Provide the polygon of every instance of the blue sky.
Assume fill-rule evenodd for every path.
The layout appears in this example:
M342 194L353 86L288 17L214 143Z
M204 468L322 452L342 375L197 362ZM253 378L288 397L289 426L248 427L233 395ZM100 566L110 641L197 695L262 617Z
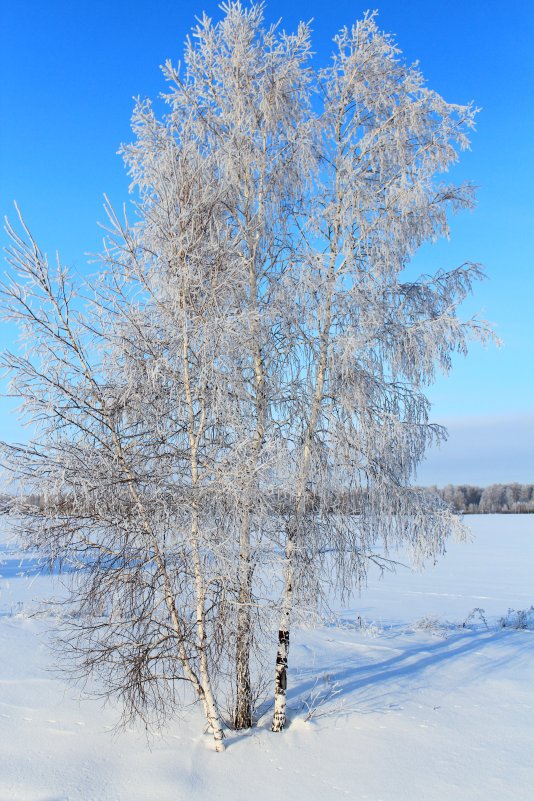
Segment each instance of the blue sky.
M419 476L423 483L534 481L534 376L532 350L534 343L534 160L532 143L534 127L534 62L531 49L534 38L534 2L521 0L506 6L491 0L389 0L375 3L382 29L394 33L408 61L418 60L429 85L453 103L473 100L481 109L471 151L464 154L452 177L471 181L479 187L476 211L453 218L451 241L424 248L415 261L421 271L453 267L467 260L484 263L488 276L465 306L465 315L477 312L492 322L504 343L502 348L473 346L469 358L456 360L452 374L429 389L435 421L449 425L450 441L424 463ZM5 0L0 15L0 212L12 216L13 200L17 200L39 243L50 254L59 249L64 262L86 270L86 253L99 250L102 233L96 223L103 219L102 198L105 191L118 206L127 198L128 181L116 149L131 138L129 123L135 95L155 97L165 86L158 66L167 58L179 61L185 36L202 9L217 17L219 4L213 0L89 1L47 0ZM296 0L290 4L275 0L266 7L267 21L283 18L285 28L292 29L300 19L313 19L316 63L324 63L332 50L331 37L339 27L354 21L370 6L356 2L325 2ZM0 399L0 439L23 438L8 401ZM4 347L14 332L3 325L0 343Z

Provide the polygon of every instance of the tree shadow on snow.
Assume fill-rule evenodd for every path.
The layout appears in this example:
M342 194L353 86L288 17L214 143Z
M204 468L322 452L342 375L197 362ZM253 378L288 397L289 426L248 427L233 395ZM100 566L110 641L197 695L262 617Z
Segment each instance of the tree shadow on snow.
M368 690L376 689L384 691L365 697L357 695L351 699L359 707L345 710L363 712L382 711L386 708L390 709L396 704L384 704L378 707L376 703L377 699L384 698L390 691L399 699L399 682L407 681L406 690L400 689L403 696L410 692L410 683L426 671L442 668L445 664L459 660L514 636L518 632L504 631L492 632L488 631L476 632L463 631L433 644L420 643L382 661L367 661L331 669L326 666L310 670L310 677L293 676L293 686L288 692L288 703L294 707L314 694L321 705L320 681L322 675L327 675L329 687L335 687L335 699L341 706L341 711L349 695L363 689ZM470 666L469 681L473 681L480 672L487 676L491 669L510 661L510 654L500 655L495 654L495 658L484 662L479 671ZM390 688L386 685L391 682L397 683ZM533 645L525 642L524 647ZM514 643L514 653L518 644Z

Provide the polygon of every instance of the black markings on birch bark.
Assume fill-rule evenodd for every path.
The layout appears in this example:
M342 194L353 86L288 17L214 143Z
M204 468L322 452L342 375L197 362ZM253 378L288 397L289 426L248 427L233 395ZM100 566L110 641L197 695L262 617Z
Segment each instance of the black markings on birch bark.
M286 706L287 672L290 634L288 629L280 629L278 635L278 647L276 661L275 690L275 707L271 729L274 732L280 732L285 727L286 721Z

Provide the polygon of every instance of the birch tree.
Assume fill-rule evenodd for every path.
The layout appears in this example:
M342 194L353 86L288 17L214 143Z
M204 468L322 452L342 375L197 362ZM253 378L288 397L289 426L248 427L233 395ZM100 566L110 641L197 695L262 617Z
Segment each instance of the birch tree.
M480 275L479 265L471 264L409 282L402 273L421 244L448 235L447 212L473 206L473 187L444 184L436 178L457 160L458 151L466 148L475 113L472 106L451 105L426 87L418 68L404 64L392 38L378 31L374 15L367 15L361 22L338 33L332 65L316 75L323 109L317 119L317 170L312 189L301 211L299 230L302 253L295 276L295 305L288 318L300 323L290 334L301 377L288 404L294 453L293 487L294 507L287 524L285 550L285 585L282 599L275 676L275 709L271 729L279 731L284 727L290 621L298 583L310 584L310 572L317 572L316 589L327 552L342 593L361 584L371 561L384 565L389 546L408 543L417 562L442 552L447 535L462 532L459 522L439 500L409 486L428 445L446 435L443 429L429 422L429 404L424 387L434 380L436 368L448 373L453 352L465 353L468 337L488 337L488 329L482 322L458 320L457 308ZM338 499L353 495L357 508L343 508Z
M234 644L231 668L235 683L234 726L251 726L253 695L250 668L254 616L260 608L253 596L253 578L260 548L276 521L272 507L284 445L271 409L282 356L274 332L280 318L279 280L289 259L287 230L291 207L299 197L309 148L308 87L309 29L303 24L294 36L264 26L261 7L224 6L225 18L215 26L205 15L187 43L182 73L167 62L163 71L169 83L167 116L158 120L150 101L138 101L133 118L134 142L122 149L137 198L137 222L121 221L110 206L102 275L90 308L77 317L80 330L90 338L89 350L101 353L102 363L93 369L86 354L88 380L114 398L111 437L121 451L137 510L156 494L160 499L158 514L164 515L162 560L180 558L184 620L191 620L187 641L198 676L198 697L209 700L208 718L219 746L222 737L213 696L213 659ZM30 331L37 321L23 303L26 292L35 293L34 304L50 305L53 320L62 303L48 278L48 265L31 238L26 243L10 228L14 246L9 258L27 286L19 292L17 280L6 287L6 309ZM5 362L15 375L14 391L25 399L24 409L33 417L38 397L46 403L54 391L75 395L68 373L69 359L54 363L53 345L46 343L46 369L36 366L42 351L29 349L30 356L22 365L9 353ZM106 626L81 625L80 634L91 632L90 643L67 641L82 670L107 669L114 650L96 648L94 631L107 637ZM76 494L81 476L56 470L50 497ZM39 450L44 459L54 450L56 403L44 422ZM42 535L40 545L54 554L76 552L58 528L57 536ZM8 449L14 471L29 479L31 450ZM91 425L68 419L67 436L93 435ZM91 589L77 596L100 598L96 579L102 566L95 561ZM61 380L56 390L35 376L57 371ZM110 490L101 473L94 498ZM55 323L37 330L37 339L50 335ZM181 594L168 584L169 604ZM126 449L119 430L127 420ZM61 442L61 459L67 458L67 438ZM132 458L142 461L144 469L129 467ZM28 519L28 534L36 520Z
M61 649L77 678L100 674L105 694L117 694L123 699L125 720L139 716L148 724L160 724L187 699L179 685L187 681L202 707L218 750L223 750L223 734L212 677L220 641L220 618L224 608L225 585L218 557L221 533L213 524L200 530L206 516L199 499L199 450L206 426L207 383L201 349L193 380L186 308L194 291L183 262L168 262L167 269L176 271L178 285L171 299L161 291L163 275L158 275L155 287L142 259L122 263L123 273L118 270L119 259L107 252L115 267L112 277L98 288L90 306L79 306L79 292L60 263L54 271L24 225L25 236L8 227L13 243L8 256L15 272L3 288L4 314L20 324L24 336L22 353L5 353L3 360L13 375L12 387L36 432L28 446L4 445L6 463L24 487L44 498L40 507L21 505L19 527L28 546L39 548L52 564L67 565L71 589L70 604L76 614L67 616ZM210 251L206 244L208 224L197 203L194 209L187 205L187 234L195 243L193 258L209 259ZM122 248L137 257L149 244L148 238L134 246L129 234ZM132 269L144 295L136 297L128 269ZM175 336L169 340L164 314L171 314ZM216 267L211 261L213 283L219 280ZM196 328L195 343L206 333Z
M252 721L250 666L251 615L256 554L266 530L274 524L268 498L276 487L277 462L284 447L274 409L283 373L284 344L276 336L285 313L283 276L295 252L291 240L291 224L302 195L303 180L310 167L310 77L306 69L310 53L310 31L303 23L294 35L284 34L276 25L263 29L263 8L255 4L246 9L239 3L224 4L225 18L215 26L205 14L185 50L183 75L168 63L164 71L172 86L168 96L174 120L192 119L198 140L203 143L204 153L217 163L217 181L231 188L226 195L226 222L240 273L234 275L236 293L236 340L232 358L238 404L228 427L235 432L239 455L234 487L239 487L239 540L236 558L238 590L235 642L236 698L234 721L236 728L249 727Z
M74 567L71 599L80 616L72 618L63 644L78 675L101 674L105 690L125 699L125 715L162 720L185 700L179 686L187 682L202 707L218 751L224 748L220 698L233 684L232 726L249 727L253 716L254 654L275 659L273 732L284 729L290 632L300 609L320 609L332 587L343 597L362 585L370 565L390 566L390 549L408 544L417 563L440 554L450 533L462 534L462 526L440 499L410 486L427 446L446 435L431 419L426 389L438 369L449 372L453 352L466 353L469 337L488 337L486 324L459 319L458 308L481 272L473 263L408 281L405 271L420 245L448 234L448 213L473 206L473 188L443 183L443 176L469 142L475 108L449 104L426 86L418 68L405 64L391 36L379 32L373 14L335 37L335 54L326 70L312 67L309 25L300 24L295 35L263 23L264 6L228 2L218 23L204 15L186 43L182 67L164 65L166 113L158 117L150 100L138 100L133 117L134 141L122 149L136 199L133 223L107 205L108 223L100 274L92 286L84 283L85 304L63 265L53 271L26 228L21 236L10 226L12 278L4 286L4 314L20 322L26 349L3 357L36 436L28 446L5 446L7 463L26 489L45 495L42 506L19 509L27 541Z

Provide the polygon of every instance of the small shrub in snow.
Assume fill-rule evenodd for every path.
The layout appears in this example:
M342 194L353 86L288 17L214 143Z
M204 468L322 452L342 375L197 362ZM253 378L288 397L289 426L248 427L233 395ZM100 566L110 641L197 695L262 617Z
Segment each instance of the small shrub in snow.
M374 621L369 621L359 616L357 619L359 628L366 637L375 638L382 634L384 630L382 625Z
M419 620L415 623L414 628L420 630L433 630L441 628L441 624L438 618L426 616Z
M489 628L485 615L485 610L481 608L474 608L468 615L462 624L462 628L467 628L476 627L477 624L483 624L485 628Z
M446 637L446 630L450 625L441 622L437 617L425 616L416 622L413 626L413 630L418 631L424 631L433 635L434 636Z
M304 719L305 722L310 722L312 719L335 713L339 711L339 705L334 708L326 708L326 704L341 692L337 682L335 682L330 674L324 674L321 679L316 679L313 688L307 697L303 702L302 706L306 713Z
M528 609L520 610L515 610L509 607L507 614L499 619L499 624L501 628L512 628L518 630L534 630L534 606L531 605Z

